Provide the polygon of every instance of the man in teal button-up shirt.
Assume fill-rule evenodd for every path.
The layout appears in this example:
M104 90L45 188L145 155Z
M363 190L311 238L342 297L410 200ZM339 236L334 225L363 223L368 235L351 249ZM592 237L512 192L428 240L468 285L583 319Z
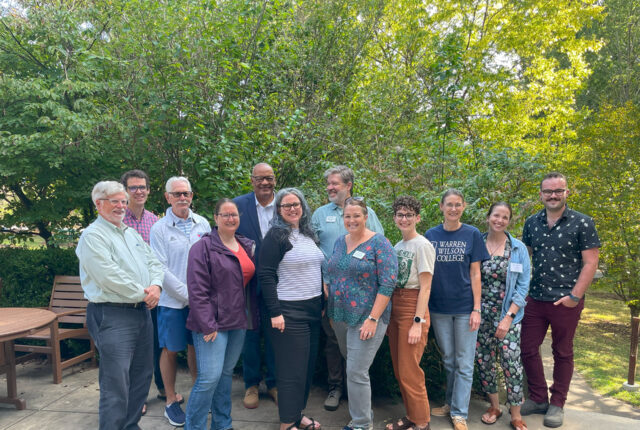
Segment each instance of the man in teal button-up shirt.
M92 192L92 199L100 216L81 235L76 251L79 260L80 278L85 295L90 302L87 308L87 326L100 354L99 382L100 386L99 428L103 430L136 428L149 390L153 369L153 328L149 309L155 307L159 301L164 274L162 266L139 234L122 223L129 198L122 184L114 181L103 181L95 185Z
M324 174L327 185L326 189L328 194L329 203L317 209L312 215L312 226L319 239L319 247L323 251L326 261L331 256L336 240L347 233L343 219L343 210L346 199L351 197L354 180L354 175L352 170L346 166L337 166L327 170ZM328 374L329 394L324 404L325 409L333 411L339 407L339 401L342 394L344 382L344 361L339 349L336 337L331 327L326 313L324 314L322 323L327 339L325 346ZM366 227L377 233L384 234L384 230L372 208L368 206L368 218L366 222Z

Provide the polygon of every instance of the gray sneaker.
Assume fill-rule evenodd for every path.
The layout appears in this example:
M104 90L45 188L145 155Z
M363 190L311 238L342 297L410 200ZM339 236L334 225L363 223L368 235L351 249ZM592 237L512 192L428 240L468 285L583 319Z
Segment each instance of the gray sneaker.
M329 411L334 411L338 409L340 403L340 399L342 395L342 391L338 388L334 388L330 390L328 395L324 403L324 408Z
M544 426L554 428L560 427L563 423L563 419L564 415L563 408L559 407L555 405L551 404L548 408L543 421Z
M521 409L521 415L525 416L533 414L545 414L549 407L549 402L537 403L530 399L526 399L524 403L522 404Z

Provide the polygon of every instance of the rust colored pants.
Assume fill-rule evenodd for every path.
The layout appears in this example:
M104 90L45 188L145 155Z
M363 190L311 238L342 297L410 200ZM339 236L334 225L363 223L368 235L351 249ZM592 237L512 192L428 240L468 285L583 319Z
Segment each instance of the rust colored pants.
M395 289L392 298L392 309L390 321L387 332L395 376L398 382L408 418L413 422L419 425L423 425L430 421L430 411L425 382L425 374L419 365L427 342L429 319L428 312L425 318L428 322L422 325L422 335L417 344L408 344L408 333L414 322L419 291L418 289Z

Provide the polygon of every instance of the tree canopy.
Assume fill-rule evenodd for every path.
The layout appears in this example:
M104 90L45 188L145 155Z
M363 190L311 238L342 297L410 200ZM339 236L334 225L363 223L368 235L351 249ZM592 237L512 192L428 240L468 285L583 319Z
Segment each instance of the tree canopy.
M423 200L423 228L438 222L436 201L444 188L456 186L469 196L468 221L480 224L491 201L508 200L515 208L514 230L518 233L525 218L538 208L536 191L541 173L553 168L570 174L571 206L594 216L603 238L605 270L627 287L631 279L639 279L636 185L638 178L638 20L639 0L527 1L464 0L328 0L324 1L248 0L106 0L69 2L24 0L0 12L0 223L15 238L36 233L54 247L59 232L76 231L96 217L89 196L92 185L100 179L117 179L125 169L140 168L151 174L153 191L150 209L162 210L161 189L169 175L188 175L197 194L196 210L209 217L216 199L247 191L251 165L266 160L276 169L280 186L299 186L316 206L325 202L322 172L332 164L347 164L356 171L356 192L366 196L380 214L392 238L389 209L395 195L410 194ZM638 299L639 286L625 296L629 304Z

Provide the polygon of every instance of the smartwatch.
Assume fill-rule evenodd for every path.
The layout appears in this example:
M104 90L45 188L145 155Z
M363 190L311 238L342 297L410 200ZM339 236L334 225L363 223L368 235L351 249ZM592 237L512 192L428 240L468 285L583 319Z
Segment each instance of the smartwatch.
M512 312L508 312L507 315L513 319L517 318L516 317L516 314Z
M417 323L426 323L427 321L427 320L418 316L415 316L414 318L414 322Z
M366 318L370 320L371 320L376 323L378 322L378 319L373 317L373 316L370 315Z
M576 296L571 293L570 292L569 296L571 300L577 303L581 300L581 298Z

